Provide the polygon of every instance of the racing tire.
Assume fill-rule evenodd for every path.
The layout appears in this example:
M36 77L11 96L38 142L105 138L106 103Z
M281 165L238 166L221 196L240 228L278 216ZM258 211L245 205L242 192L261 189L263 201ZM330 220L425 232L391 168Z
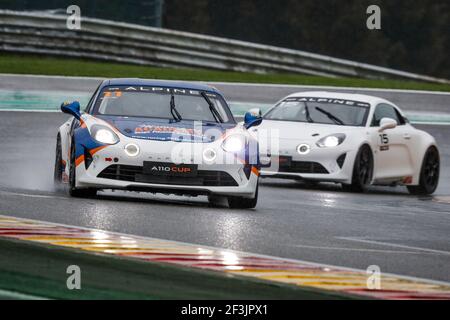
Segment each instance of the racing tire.
M72 140L71 147L70 158L69 183L68 192L70 196L75 197L84 198L88 198L95 197L97 194L97 190L95 189L90 188L86 189L80 189L76 188L76 174L75 151L75 144Z
M372 180L373 174L374 163L373 156L371 148L367 145L363 145L359 150L356 157L352 177L352 182L350 185L346 184L342 184L343 190L349 192L361 193L366 191Z
M55 156L54 177L54 186L55 190L61 190L63 186L62 180L63 168L62 161L61 140L59 135L58 133L57 139Z
M413 195L430 195L434 193L437 188L439 182L440 166L440 157L439 152L436 147L430 147L425 154L422 165L420 173L419 186L407 186L409 193Z
M246 198L242 197L230 196L228 198L228 202L229 208L234 209L252 209L256 207L258 199L258 192L259 186L257 186L255 194L253 198Z

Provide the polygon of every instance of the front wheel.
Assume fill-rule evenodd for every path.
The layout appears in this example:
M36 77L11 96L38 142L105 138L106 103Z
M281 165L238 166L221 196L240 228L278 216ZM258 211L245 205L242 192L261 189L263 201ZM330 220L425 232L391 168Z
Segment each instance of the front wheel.
M228 197L228 204L231 209L252 209L256 207L258 199L258 191L259 187L257 186L255 194L253 198L248 198L232 196Z
M364 192L371 183L373 175L373 170L374 164L372 152L371 148L367 145L365 145L360 148L356 157L352 177L352 182L350 185L342 184L343 191L355 192L359 193Z
M418 186L407 186L409 192L414 195L430 195L436 191L439 182L440 166L440 158L439 151L434 147L430 147L427 151L424 157L423 163L421 168L419 184Z
M76 186L76 171L75 148L75 144L76 143L72 142L71 147L70 160L70 164L69 181L69 185L68 192L70 196L75 197L87 198L94 197L98 194L96 189L78 189Z

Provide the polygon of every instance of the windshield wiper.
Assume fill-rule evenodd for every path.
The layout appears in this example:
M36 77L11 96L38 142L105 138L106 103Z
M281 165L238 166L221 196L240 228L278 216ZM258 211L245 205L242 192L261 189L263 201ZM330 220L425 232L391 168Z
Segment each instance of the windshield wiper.
M324 114L330 119L336 123L336 124L345 125L345 123L340 119L331 113L324 110L319 107L315 107L315 109Z
M170 111L174 119L178 122L183 120L180 114L176 108L175 105L175 98L173 93L171 93L170 107Z
M315 121L311 118L309 108L307 104L305 103L304 102L305 108L304 107L305 111L305 115L308 122L312 123Z
M222 123L224 122L223 119L220 114L217 110L214 105L209 98L205 92L201 92L202 97L206 100L209 106L209 108L214 117L216 121L217 122Z

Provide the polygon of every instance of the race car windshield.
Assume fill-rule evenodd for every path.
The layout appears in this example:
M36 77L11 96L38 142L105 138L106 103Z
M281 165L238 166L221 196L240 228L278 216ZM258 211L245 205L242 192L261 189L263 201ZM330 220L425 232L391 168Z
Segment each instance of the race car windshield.
M144 88L140 87L135 89L114 87L104 89L100 94L94 109L94 114L108 115L130 117L138 117L168 119L174 120L174 107L180 119L184 120L213 122L217 122L217 115L212 112L209 103L204 98L199 91L179 89L157 88ZM229 110L222 98L217 95L208 93L209 101L214 105L214 109L220 115L220 119L225 123L229 123L234 121Z
M291 99L283 101L270 110L264 117L264 119L271 120L287 121L304 122L335 125L356 126L365 126L369 108L368 104L352 101L347 101L331 99L309 98L307 99Z

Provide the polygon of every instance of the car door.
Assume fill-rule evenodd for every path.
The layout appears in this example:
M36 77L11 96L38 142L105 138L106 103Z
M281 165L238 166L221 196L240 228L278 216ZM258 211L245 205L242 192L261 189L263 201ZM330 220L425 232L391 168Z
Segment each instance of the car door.
M386 103L381 103L376 106L371 123L372 140L374 149L375 164L374 179L377 182L391 182L402 181L407 177L412 176L413 167L410 154L411 138L412 140L411 131L404 118L394 106ZM388 129L380 132L380 121L384 118L389 118L393 119L397 122L397 126L392 129Z

